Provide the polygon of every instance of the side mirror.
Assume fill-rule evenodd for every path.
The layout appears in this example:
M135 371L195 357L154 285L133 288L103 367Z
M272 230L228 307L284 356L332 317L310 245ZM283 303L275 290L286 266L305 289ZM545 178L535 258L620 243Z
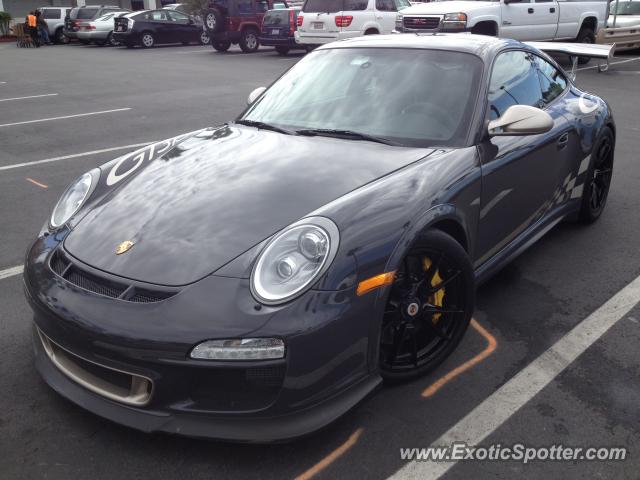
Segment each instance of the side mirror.
M500 117L490 122L488 126L488 132L490 136L516 136L533 135L545 133L551 130L554 124L553 119L547 112L535 107L523 105L513 105L507 109L505 113Z
M256 101L263 93L265 90L266 92L266 87L259 87L255 89L249 94L247 101L247 104L250 105Z

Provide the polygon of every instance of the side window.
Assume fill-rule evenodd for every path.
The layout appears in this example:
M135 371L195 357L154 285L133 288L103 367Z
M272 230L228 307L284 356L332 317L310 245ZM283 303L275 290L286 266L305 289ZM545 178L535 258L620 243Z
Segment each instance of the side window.
M380 11L397 11L396 6L394 2L394 0L376 0L376 9Z
M61 18L60 13L61 15L61 10L59 9L47 8L49 9L45 9L42 11L44 20L45 19L57 19Z
M150 12L150 20L155 21L168 21L167 13L166 12L168 11L162 10L158 10Z
M269 10L269 6L267 1L265 0L257 0L256 3L256 12L259 13L264 13L268 11Z
M250 14L254 12L254 4L255 0L238 0L237 5L237 10L239 14Z
M186 15L172 10L168 10L167 13L171 21L181 24L188 24L190 18Z
M368 6L368 0L344 0L343 5L344 3L343 10L346 11L359 11L366 10Z
M545 103L550 103L561 94L566 88L568 83L563 74L550 63L538 56L534 56L535 62L538 68L542 91L543 99Z
M488 99L491 119L495 119L502 115L510 106L518 104L539 107L544 106L538 72L533 60L528 53L521 51L510 51L499 55L494 64L489 89Z

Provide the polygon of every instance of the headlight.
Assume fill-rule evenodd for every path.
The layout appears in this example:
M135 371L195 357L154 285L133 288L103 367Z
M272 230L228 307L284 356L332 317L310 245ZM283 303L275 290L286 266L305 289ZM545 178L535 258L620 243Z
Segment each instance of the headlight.
M311 217L300 221L288 227L271 240L261 254L253 269L251 277L251 289L255 298L264 304L278 304L291 300L306 290L328 269L337 251L339 240L339 234L338 229L332 221L324 217Z
M94 177L98 174L95 170L84 174L71 184L61 196L53 210L50 220L51 227L56 228L67 222L82 206L95 186Z
M403 15L401 14L397 14L395 23L396 25L396 27L401 27L403 23Z
M449 13L444 15L443 20L443 25L448 28L465 28L467 20L467 14L460 12L456 13Z

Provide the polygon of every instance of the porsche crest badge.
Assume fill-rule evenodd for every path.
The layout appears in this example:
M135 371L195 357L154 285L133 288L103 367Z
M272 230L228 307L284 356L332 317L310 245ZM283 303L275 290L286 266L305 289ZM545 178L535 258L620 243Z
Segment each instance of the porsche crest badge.
M115 251L116 255L121 255L129 250L134 246L134 242L129 240L126 240L118 245Z

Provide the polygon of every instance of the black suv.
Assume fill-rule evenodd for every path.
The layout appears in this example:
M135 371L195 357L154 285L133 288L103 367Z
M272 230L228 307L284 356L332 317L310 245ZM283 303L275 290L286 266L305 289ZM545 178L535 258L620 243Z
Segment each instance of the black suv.
M66 37L70 39L77 39L77 32L79 29L79 24L83 22L87 22L98 18L107 13L114 12L130 11L130 10L114 5L103 5L99 6L89 6L77 7L70 10L65 20L63 32ZM89 41L85 41L82 43L89 43Z
M260 45L259 38L263 17L269 9L288 8L286 0L211 0L204 18L205 27L211 38L212 47L219 51L227 51L232 44L239 44L243 52L248 53L257 51Z

